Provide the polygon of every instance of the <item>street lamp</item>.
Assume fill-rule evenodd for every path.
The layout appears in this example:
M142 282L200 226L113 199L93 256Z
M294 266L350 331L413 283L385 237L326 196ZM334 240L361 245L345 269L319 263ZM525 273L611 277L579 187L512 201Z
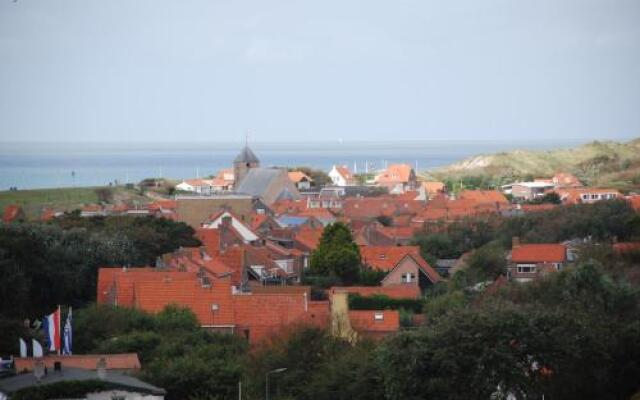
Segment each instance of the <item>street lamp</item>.
M269 400L269 375L279 373L281 373L287 370L287 368L277 368L266 373L265 378L266 382L265 393L265 400Z

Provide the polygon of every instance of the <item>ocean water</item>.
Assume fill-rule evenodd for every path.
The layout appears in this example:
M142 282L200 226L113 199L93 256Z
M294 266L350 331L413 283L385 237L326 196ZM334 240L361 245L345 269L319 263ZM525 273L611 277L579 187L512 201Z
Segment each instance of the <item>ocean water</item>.
M219 169L229 167L243 144L239 143L74 143L13 143L0 143L0 190L6 190L14 186L20 189L106 185L111 182L118 183L138 182L144 178L159 177L178 179L209 176L216 173ZM328 171L334 165L345 165L362 173L367 165L371 171L383 168L386 164L400 162L409 163L421 170L447 165L474 155L492 153L517 149L544 150L581 145L581 140L473 141L459 141L434 140L428 141L372 142L345 142L251 143L250 146L259 158L263 166L307 166Z

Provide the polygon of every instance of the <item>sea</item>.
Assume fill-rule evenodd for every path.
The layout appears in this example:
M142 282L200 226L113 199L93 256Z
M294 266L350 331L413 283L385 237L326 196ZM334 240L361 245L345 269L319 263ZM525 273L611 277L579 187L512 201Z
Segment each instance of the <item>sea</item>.
M164 177L177 180L215 175L218 170L229 167L244 144L239 142L159 143L45 143L7 142L0 144L0 190L70 187L101 186L111 184L136 183L146 178ZM378 142L319 141L278 143L274 142L258 142L249 144L264 166L294 167L305 166L329 171L333 165L345 165L355 172L373 172L393 163L408 163L420 171L448 165L472 156L520 149L527 150L547 150L573 147L586 141L576 139L557 140L518 140L514 141L496 140L441 140Z

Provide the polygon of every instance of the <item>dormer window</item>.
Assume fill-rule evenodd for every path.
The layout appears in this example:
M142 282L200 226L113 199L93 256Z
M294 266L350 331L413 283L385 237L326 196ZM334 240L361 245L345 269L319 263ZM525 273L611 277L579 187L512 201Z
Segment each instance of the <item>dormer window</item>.
M384 254L379 254L378 258L382 260L386 259L386 255Z

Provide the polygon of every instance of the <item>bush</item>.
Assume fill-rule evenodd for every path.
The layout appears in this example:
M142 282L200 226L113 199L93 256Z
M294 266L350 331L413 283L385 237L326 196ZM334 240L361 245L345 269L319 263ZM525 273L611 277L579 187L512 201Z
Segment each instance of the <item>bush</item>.
M353 310L381 310L388 309L397 310L402 308L406 311L411 311L415 313L421 312L424 304L424 300L408 299L393 299L385 295L362 296L358 294L349 294L349 308Z

